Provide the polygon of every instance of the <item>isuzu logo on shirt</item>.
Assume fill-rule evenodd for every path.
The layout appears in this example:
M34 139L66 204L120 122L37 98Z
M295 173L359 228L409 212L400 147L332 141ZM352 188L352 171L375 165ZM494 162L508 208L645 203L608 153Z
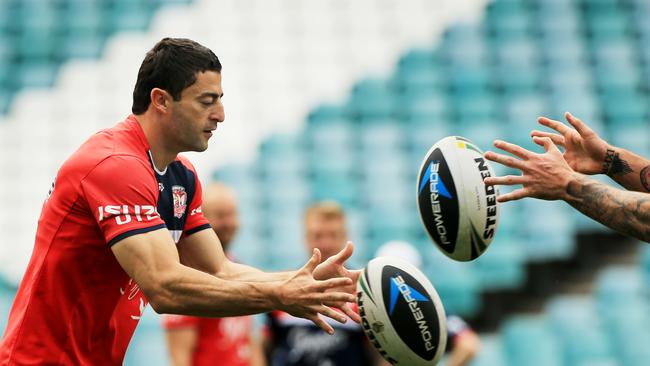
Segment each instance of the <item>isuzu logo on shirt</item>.
M157 210L157 208L151 205L107 205L98 207L98 221L100 222L109 218L114 217L118 225L126 224L130 222L134 219L139 222L152 220L159 217Z

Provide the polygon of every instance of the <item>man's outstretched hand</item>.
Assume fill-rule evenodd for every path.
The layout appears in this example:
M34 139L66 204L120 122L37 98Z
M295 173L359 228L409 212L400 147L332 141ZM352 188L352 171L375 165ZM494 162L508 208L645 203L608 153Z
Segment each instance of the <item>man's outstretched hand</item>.
M544 147L545 153L541 154L532 152L514 144L498 140L494 142L494 146L513 155L511 156L490 151L485 153L485 158L514 169L520 170L522 175L511 175L499 177L488 177L483 181L489 185L522 185L522 187L498 197L498 202L505 202L530 197L547 200L565 199L567 195L567 186L576 174L565 160L560 151L549 137L533 137L534 142Z
M346 322L348 317L352 318L345 309L348 303L355 301L355 297L349 290L353 282L351 278L343 276L335 276L321 280L315 279L314 272L321 260L321 254L319 250L315 249L312 256L308 262L290 278L283 282L277 289L277 296L278 308L292 315L310 320L322 329L330 334L334 333L333 327L322 319L321 315L331 318L342 323ZM343 309L345 315L335 309Z
M314 271L314 278L320 280L335 278L339 277L348 278L351 280L351 284L343 290L353 295L356 295L356 287L357 281L361 273L361 270L352 270L345 268L345 262L352 256L354 249L354 244L349 240L341 251L327 259L318 265ZM360 316L346 304L339 308L351 319L359 324L360 320Z
M546 117L539 117L538 122L542 125L548 127L556 131L557 133L535 130L531 132L531 137L546 137L551 139L554 144L563 148L564 152L563 157L574 171L584 174L592 175L602 173L607 173L603 168L603 163L605 159L606 153L610 148L607 142L601 138L589 127L579 119L575 117L570 113L566 112L565 117L571 127L559 121L553 120Z

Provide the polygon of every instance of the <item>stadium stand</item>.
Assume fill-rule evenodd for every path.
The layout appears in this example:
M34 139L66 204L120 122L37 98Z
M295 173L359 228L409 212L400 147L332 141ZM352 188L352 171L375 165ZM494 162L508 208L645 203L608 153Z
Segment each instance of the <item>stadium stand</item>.
M646 0L498 0L490 3L480 23L458 23L447 28L441 38L433 43L435 7L416 1L387 2L357 1L345 8L327 0L296 8L287 1L249 1L249 8L236 1L195 1L190 7L172 7L153 13L162 3L186 4L184 0L95 1L69 0L54 2L0 0L0 114L10 112L0 126L0 145L5 156L0 169L17 173L0 179L0 200L15 209L0 218L2 232L20 232L6 242L27 243L18 256L6 245L0 245L0 262L10 283L18 279L30 250L41 193L63 158L94 129L111 124L127 111L132 79L115 77L139 60L144 50L173 23L179 33L198 36L223 49L228 72L227 94L241 95L228 106L230 115L216 150L196 159L199 169L238 188L243 224L234 246L237 258L269 270L294 267L302 262L301 216L303 207L313 200L336 199L348 210L351 238L360 244L352 262L362 266L387 239L406 239L416 244L426 259L424 269L437 288L448 311L471 317L480 311L483 291L520 288L525 284L527 264L572 258L577 233L602 233L607 229L558 203L523 201L501 206L501 223L492 247L474 263L455 263L433 249L417 218L414 196L417 165L433 142L452 133L468 137L486 150L497 136L536 149L527 137L539 114L559 118L566 109L585 120L610 142L650 157L650 23L646 21L650 6ZM647 285L650 275L650 250L643 249L639 266L604 270L593 294L552 298L541 315L510 317L497 335L484 336L484 350L473 365L644 365L649 356L646 345L650 342ZM144 355L164 353L154 314L146 312L127 357L126 364L153 363ZM0 330L4 326L13 289L8 283L0 291ZM217 10L222 35L210 37L213 27L207 16ZM14 138L28 134L43 144L46 154L34 152L34 142ZM256 154L243 150L243 139L259 145ZM135 33L112 35L119 31L138 32L152 24L146 37ZM17 91L55 85L55 91ZM35 130L27 125L36 116L43 120ZM32 11L39 13L26 22L15 21ZM64 61L102 57L99 61ZM230 163L217 167L216 159ZM10 254L24 259L9 261ZM264 16L265 27L256 26ZM9 215L22 217L17 223Z

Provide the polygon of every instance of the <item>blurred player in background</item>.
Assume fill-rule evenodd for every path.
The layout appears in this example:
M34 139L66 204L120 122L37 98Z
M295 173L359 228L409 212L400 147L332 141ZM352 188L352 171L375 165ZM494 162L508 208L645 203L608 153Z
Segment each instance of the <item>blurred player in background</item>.
M567 112L565 116L571 127L561 122L544 117L540 117L538 122L556 132L533 131L531 135L534 142L544 148L545 153L540 154L529 151L517 145L497 140L494 146L515 156L510 156L493 152L486 152L485 158L521 171L522 175L516 176L490 177L485 179L486 184L495 185L522 185L523 187L502 195L498 199L499 203L529 197L547 200L563 200L584 214L617 231L650 243L650 165L650 161L629 151L610 145L583 122ZM627 189L627 191L612 187L588 177L595 174L606 174ZM565 151L560 151L558 146Z
M447 351L445 366L466 366L475 358L480 349L481 343L479 337L475 332L459 315L447 314L447 341L445 353ZM402 259L410 263L416 267L421 269L422 263L422 259L420 254L416 248L408 242L402 241L391 241L382 245L377 251L376 256L390 256ZM386 360L383 365L390 365Z
M163 326L166 331L166 338L173 366L208 366L220 364L232 366L261 366L265 364L263 352L259 340L252 335L253 327L253 317L249 316L218 318L197 317L167 314L163 316ZM231 243L239 228L239 220L236 196L232 189L221 183L213 183L204 188L202 211L221 243L225 253L232 260L228 252Z
M330 325L338 331L332 336L320 332L311 322L293 316L282 311L276 311L267 314L267 325L264 331L266 337L265 342L269 357L269 364L275 366L320 366L375 365L380 357L366 338L360 325L353 322L342 324L329 321ZM307 208L304 217L305 243L308 251L319 249L324 259L335 258L344 246L348 238L344 211L337 203L325 201L314 204Z
M366 338L360 325L355 323L340 324L332 323L338 332L333 336L324 335L312 324L282 312L276 311L268 315L268 326L266 330L266 342L270 357L270 364L274 366L308 366L389 365L372 346ZM305 242L308 252L318 248L323 254L323 258L337 255L348 238L345 213L339 204L329 201L314 203L306 210L304 219L305 231ZM478 338L471 328L458 316L449 316L448 321L448 347L447 351L451 351L446 366L466 366L474 357L480 345ZM419 267L422 263L419 254L410 244L400 242L397 256L407 260ZM396 255L395 244L389 244L380 255Z
M334 330L319 315L345 322L344 312L358 322L359 317L346 304L353 301L359 271L346 270L342 264L353 252L349 244L332 260L321 263L320 252L315 251L306 265L298 271L270 273L229 261L224 254L220 242L201 212L201 185L190 162L177 154L183 151L204 151L218 124L225 121L220 61L211 50L191 40L164 38L149 51L141 65L133 95L132 115L114 127L100 132L89 138L60 168L51 192L43 206L31 259L12 306L5 334L0 344L0 365L121 365L129 342L148 301L157 312L214 317L245 315L279 309L313 322L328 333Z

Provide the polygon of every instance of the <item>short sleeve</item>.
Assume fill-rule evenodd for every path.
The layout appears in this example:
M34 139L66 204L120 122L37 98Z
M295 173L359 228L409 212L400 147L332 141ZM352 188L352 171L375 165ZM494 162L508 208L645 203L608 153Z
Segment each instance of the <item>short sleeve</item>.
M130 156L111 156L100 163L82 180L81 185L82 191L87 203L97 222L106 242L110 246L130 236L167 227L157 211L157 203L158 195L157 184L150 167L140 159Z
M189 213L186 220L183 230L183 235L190 235L202 230L211 228L208 220L203 216L202 209L202 189L200 181L197 174L192 166L187 159L182 159L183 164L189 167L193 174L195 186L195 191L187 211Z
M178 315L174 314L165 314L161 316L162 322L162 327L167 330L179 329L186 328L193 328L198 326L199 322L199 318L191 316Z

